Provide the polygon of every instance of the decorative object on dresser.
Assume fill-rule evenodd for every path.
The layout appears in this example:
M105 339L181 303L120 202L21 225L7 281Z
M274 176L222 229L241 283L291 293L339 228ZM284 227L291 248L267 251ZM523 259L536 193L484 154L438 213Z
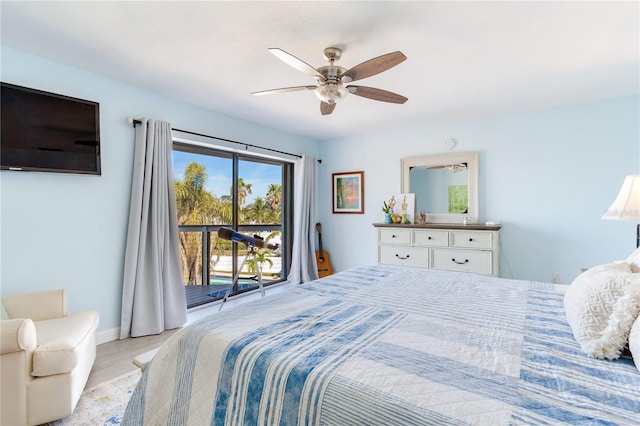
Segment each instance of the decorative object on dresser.
M484 275L500 276L499 262L499 233L502 225L469 225L436 223L414 224L409 225L374 223L377 231L377 263L383 264L476 273Z
M405 224L413 223L415 216L415 194L409 193L398 194L397 198L400 202L400 223Z
M394 207L396 202L395 200L395 196L392 196L389 200L389 202L385 201L383 203L382 210L385 214L385 223L393 223L393 219L392 216Z
M322 278L333 274L333 270L331 265L329 261L329 253L323 250L322 239L322 226L320 223L316 223L316 229L318 236L319 249L316 253L316 261L318 272L318 277Z
M623 184L614 202L604 214L601 219L622 220L640 222L640 179L640 175L630 175L625 177ZM640 247L640 223L637 226L636 239L637 247Z
M355 172L332 173L332 185L333 213L341 213L364 214L364 171L357 171Z
M415 212L415 194L409 194L399 194L390 198L388 203L384 200L382 210L385 214L385 223L397 223L408 224L414 222ZM397 202L398 199L399 205Z

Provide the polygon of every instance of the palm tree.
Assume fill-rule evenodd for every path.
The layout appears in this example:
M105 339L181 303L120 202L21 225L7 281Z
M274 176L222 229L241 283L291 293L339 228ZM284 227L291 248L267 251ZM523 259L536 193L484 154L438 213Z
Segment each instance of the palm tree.
M278 184L270 184L267 191L266 199L270 206L273 211L279 211L280 209L282 197L282 186Z
M241 209L246 200L248 194L252 194L252 184L247 184L241 176L238 180L238 205ZM232 187L229 192L232 193L233 189Z
M260 266L264 263L269 263L270 266L273 266L273 262L270 258L268 251L264 250L256 250L254 253L254 258L247 259L246 264L247 269L250 273L255 274L257 270L256 267L257 262Z
M227 195L222 195L218 200L218 207L217 211L218 221L217 223L222 224L231 224L233 219L233 206L232 197Z
M262 197L257 197L252 204L251 204L244 209L243 210L245 214L245 219L250 222L257 224L264 224L268 223L271 216L271 210Z
M205 166L194 162L187 164L182 181L176 180L174 184L178 221L178 225L196 225L204 223L212 223L216 216L219 209L219 203L215 196L205 189L207 175ZM180 232L179 236L183 262L183 274L187 284L196 284L200 273L198 266L202 250L200 233L190 232Z

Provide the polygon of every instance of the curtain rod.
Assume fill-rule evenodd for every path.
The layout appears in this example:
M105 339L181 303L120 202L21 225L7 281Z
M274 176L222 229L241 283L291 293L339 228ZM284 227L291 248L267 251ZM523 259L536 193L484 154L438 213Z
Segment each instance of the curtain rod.
M302 159L302 156L297 154L290 153L283 151L273 149L259 146L247 143L240 142L224 138L204 134L185 130L174 128L171 129L178 132L209 138L245 146L245 149L249 147L255 148L268 151L297 157ZM127 121L133 125L134 128L137 125L142 124L142 121L131 117L127 117ZM322 159L317 159L318 163L322 163Z

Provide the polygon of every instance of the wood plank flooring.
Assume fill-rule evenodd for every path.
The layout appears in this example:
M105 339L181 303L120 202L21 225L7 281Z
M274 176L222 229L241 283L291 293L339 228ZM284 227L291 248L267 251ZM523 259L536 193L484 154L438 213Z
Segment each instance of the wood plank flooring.
M175 329L166 331L158 335L130 338L108 342L97 346L96 360L87 382L86 387L87 388L106 382L112 379L138 369L133 363L133 358L142 353L158 348L172 335L181 329Z
M138 369L133 363L133 359L138 355L151 350L159 348L167 339L180 330L180 328L173 330L168 330L158 335L130 338L108 342L97 346L96 360L87 382L86 389ZM224 309L231 309L243 303L260 298L260 293L256 291L242 294L229 299ZM188 324L204 316L214 314L219 310L219 306L214 304L210 307L188 313ZM267 295L275 294L284 291L289 287L285 284L275 283L264 290Z

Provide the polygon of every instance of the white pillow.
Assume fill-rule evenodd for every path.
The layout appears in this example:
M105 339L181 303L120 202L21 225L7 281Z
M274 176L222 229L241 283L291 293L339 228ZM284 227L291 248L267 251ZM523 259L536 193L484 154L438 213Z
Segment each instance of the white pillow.
M629 336L629 350L633 356L634 362L640 372L640 314L632 326Z
M630 264L625 262L596 266L586 271L577 277L568 288L564 298L564 305L567 319L575 337L580 344L583 351L589 356L600 359L617 359L627 344L630 330L640 311L640 274L633 273Z
M627 263L631 264L631 268L634 273L639 273L640 271L640 247L638 247L635 251L630 254L626 260Z

